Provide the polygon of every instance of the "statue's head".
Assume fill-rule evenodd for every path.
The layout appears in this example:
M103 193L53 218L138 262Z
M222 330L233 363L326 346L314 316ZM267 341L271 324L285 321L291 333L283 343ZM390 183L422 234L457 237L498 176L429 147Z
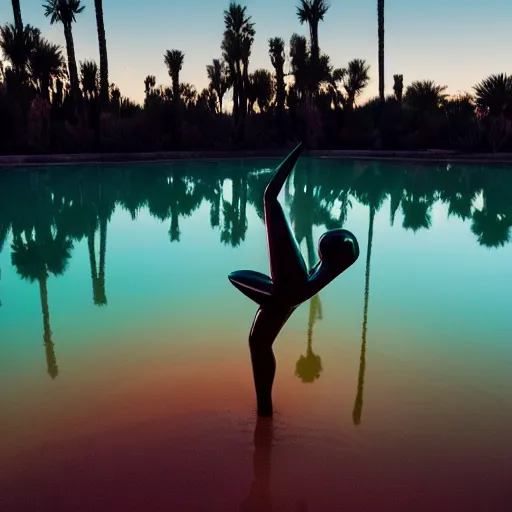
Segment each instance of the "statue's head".
M331 270L337 273L341 273L356 261L359 255L359 250L358 243L354 235L349 231L342 229L336 229L328 232L321 236L318 245L318 252L321 262Z

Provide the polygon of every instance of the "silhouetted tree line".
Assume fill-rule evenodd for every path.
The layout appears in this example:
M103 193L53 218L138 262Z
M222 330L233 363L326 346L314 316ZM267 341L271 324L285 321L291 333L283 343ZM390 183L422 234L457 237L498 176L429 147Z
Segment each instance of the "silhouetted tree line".
M76 63L72 28L85 7L80 0L46 0L43 9L51 23L60 23L65 31L66 51L46 40L37 28L23 24L20 0L12 0L14 21L0 27L0 44L6 64L0 70L0 153L48 153L224 149L239 148L271 148L304 138L311 147L330 149L390 149L399 150L435 148L485 152L512 151L512 76L493 74L473 87L473 92L448 97L446 87L427 80L414 81L405 86L403 74L394 74L393 95L385 96L384 71L384 0L377 0L379 96L361 105L358 99L369 82L369 67L363 59L356 58L337 69L319 45L319 24L328 15L329 5L326 0L299 0L297 20L309 27L309 38L293 33L287 46L283 37L273 37L268 41L269 69L250 70L250 60L257 29L246 7L232 1L224 13L225 30L220 42L219 58L205 67L209 85L199 93L192 84L180 82L180 74L187 58L179 49L166 50L163 56L170 78L170 84L157 85L156 77L151 75L144 80L145 104L139 105L122 95L118 87L109 82L106 34L103 18L102 0L95 0L100 66L91 60ZM230 110L226 109L226 96L231 91Z

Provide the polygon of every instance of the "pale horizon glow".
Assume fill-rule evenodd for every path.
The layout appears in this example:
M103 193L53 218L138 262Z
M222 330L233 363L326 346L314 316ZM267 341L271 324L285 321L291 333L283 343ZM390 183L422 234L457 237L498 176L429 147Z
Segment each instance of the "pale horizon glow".
M473 85L492 73L511 73L509 51L512 44L512 33L507 25L512 17L512 3L508 0L490 0L484 3L473 0L432 0L424 5L402 1L386 3L385 20L385 81L387 94L392 93L393 74L403 74L405 87L415 80L429 79L448 87L447 93L471 92ZM162 57L167 49L181 49L185 54L185 63L180 77L182 82L192 83L199 92L208 85L206 66L215 58L221 58L220 45L224 28L223 12L229 5L229 0L198 0L157 2L141 4L133 0L108 0L103 4L109 63L109 79L119 87L122 95L142 103L144 96L144 77L155 74L157 85L170 85L170 80ZM343 67L353 58L364 58L370 65L370 82L359 102L377 95L377 25L376 2L349 0L343 2L331 1L331 8L318 29L321 49L330 56L333 67ZM272 69L268 53L268 38L281 36L287 45L293 32L309 36L307 25L300 25L295 13L298 0L244 0L241 5L246 5L255 25L256 35L250 66L251 71L261 68ZM74 42L77 62L89 59L99 60L94 2L82 1L86 7L73 26ZM23 22L40 28L44 36L53 42L61 45L66 56L62 25L50 25L49 19L44 17L43 1L21 0ZM3 1L0 6L0 23L14 22L11 1ZM229 93L224 101L229 105Z

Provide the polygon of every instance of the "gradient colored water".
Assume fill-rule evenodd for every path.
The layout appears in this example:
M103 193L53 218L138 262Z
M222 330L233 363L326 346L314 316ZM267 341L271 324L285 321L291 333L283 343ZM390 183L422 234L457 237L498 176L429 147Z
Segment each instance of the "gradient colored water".
M69 167L0 171L0 302L0 511L228 511L232 510L317 511L512 511L512 287L512 169L494 167L426 166L316 160L302 158L282 198L309 265L315 263L317 238L328 228L344 226L357 236L362 254L354 266L293 315L274 345L279 365L274 390L276 414L273 422L256 422L247 336L256 307L228 283L227 273L240 268L268 271L261 197L276 161L204 162L101 167Z

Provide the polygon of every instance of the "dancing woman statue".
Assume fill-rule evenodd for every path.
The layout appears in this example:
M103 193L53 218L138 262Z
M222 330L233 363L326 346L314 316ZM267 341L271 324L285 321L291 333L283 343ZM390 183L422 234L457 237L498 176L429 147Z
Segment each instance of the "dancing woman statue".
M278 199L281 190L303 150L301 142L278 167L264 194L264 209L271 277L255 271L245 270L232 272L229 276L231 283L243 293L259 305L249 336L249 342L255 387L257 398L257 411L259 416L273 416L272 389L276 367L275 357L272 348L274 341L288 319L298 306L315 295L357 260L359 253L358 243L353 234L343 229L332 230L323 234L318 243L319 261L309 272Z

